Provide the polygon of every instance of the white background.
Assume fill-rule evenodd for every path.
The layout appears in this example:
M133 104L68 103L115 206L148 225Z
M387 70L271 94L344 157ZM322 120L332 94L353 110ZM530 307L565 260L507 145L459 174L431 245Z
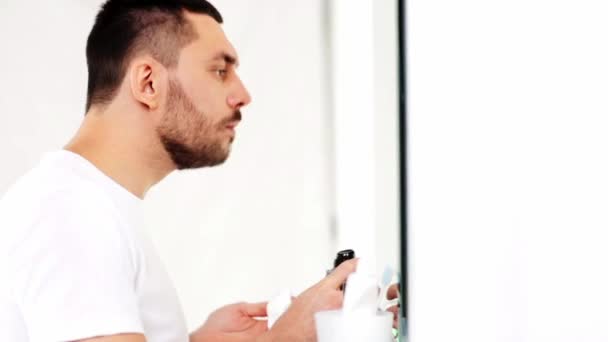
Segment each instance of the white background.
M408 4L409 107L411 212L412 283L411 340L415 342L440 341L552 341L608 341L608 120L608 19L608 8L605 1L483 0L410 0Z
M286 287L298 292L319 280L330 266L338 248L355 248L381 268L387 264L396 267L397 242L396 50L394 1L354 1L290 0L219 0L214 2L225 18L224 28L241 57L240 74L253 96L253 103L243 111L244 117L231 157L225 165L217 168L172 174L151 191L145 201L147 225L174 281L182 301L190 329L196 328L213 309L230 302L267 300ZM3 0L0 4L0 129L1 143L0 195L23 173L37 163L44 152L58 149L68 141L82 120L86 93L85 42L100 1L63 0L38 2ZM381 26L373 26L373 16L380 16ZM334 16L323 11L334 9ZM354 94L358 102L351 103Z

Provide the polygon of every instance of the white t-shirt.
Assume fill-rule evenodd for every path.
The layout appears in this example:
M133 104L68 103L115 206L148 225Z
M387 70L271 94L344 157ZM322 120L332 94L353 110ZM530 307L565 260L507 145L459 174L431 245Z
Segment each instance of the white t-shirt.
M188 335L182 310L174 288L154 248L141 229L141 200L116 183L81 156L62 150L47 155L40 164L20 179L0 200L0 341L23 342L61 342L122 333L144 333L148 342L187 342Z

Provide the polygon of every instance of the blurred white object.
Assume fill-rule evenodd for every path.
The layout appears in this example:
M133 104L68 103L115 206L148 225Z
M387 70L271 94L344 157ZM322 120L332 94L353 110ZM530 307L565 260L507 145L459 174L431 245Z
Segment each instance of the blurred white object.
M394 269L387 265L385 268L381 282L379 283L380 293L378 299L378 310L385 311L389 308L400 304L400 296L392 300L388 300L388 291L390 287L394 284L398 284L398 282L395 282L395 274Z
M349 276L345 290L343 309L345 311L350 311L361 310L373 313L377 310L378 294L377 282L375 278L371 276L355 272Z
M349 276L345 290L344 305L342 310L317 312L315 318L318 342L336 342L341 341L360 342L386 342L393 341L392 328L393 317L392 313L378 311L378 290L376 278L365 272L365 267Z
M269 301L267 305L268 323L269 330L275 323L289 307L291 305L292 299L291 292L288 290L283 290L276 297Z
M392 330L393 314L386 312L375 312L371 313L366 310L345 311L341 310L323 311L315 314L315 321L316 325L318 342L342 342L346 341L351 342L393 342Z

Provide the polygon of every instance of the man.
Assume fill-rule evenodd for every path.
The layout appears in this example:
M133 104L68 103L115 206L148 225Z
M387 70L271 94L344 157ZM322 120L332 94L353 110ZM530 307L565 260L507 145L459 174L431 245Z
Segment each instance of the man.
M344 263L326 278L296 298L290 308L269 332L265 322L257 319L266 316L266 305L242 303L226 306L213 313L199 329L188 334L175 290L156 253L141 229L141 201L150 188L174 170L208 167L220 164L227 159L243 109L252 99L237 74L238 56L221 29L222 17L212 5L203 0L110 0L103 4L87 41L87 58L89 75L86 116L78 132L63 150L51 153L12 187L0 201L0 222L4 235L0 244L3 281L0 290L0 340L15 342L32 341L151 342L261 341L315 341L313 315L316 311L339 308L343 297L339 287L356 266L354 261Z

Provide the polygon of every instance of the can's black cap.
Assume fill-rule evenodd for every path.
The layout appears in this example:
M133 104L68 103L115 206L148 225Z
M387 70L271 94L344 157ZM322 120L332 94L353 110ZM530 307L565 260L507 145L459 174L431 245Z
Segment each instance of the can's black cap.
M349 249L347 250L343 250L337 253L336 260L335 258L334 264L334 268L338 267L339 265L345 261L355 258L355 254L354 250Z

